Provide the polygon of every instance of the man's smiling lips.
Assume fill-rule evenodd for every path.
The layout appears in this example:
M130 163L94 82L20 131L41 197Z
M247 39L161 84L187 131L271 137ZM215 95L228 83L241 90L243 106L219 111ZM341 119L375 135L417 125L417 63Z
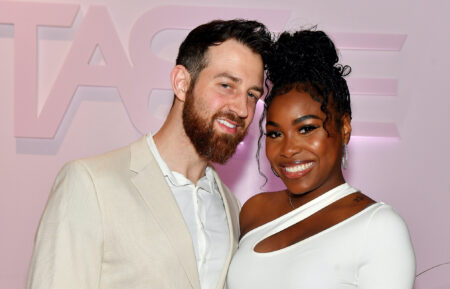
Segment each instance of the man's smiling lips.
M315 163L310 161L308 162L297 162L290 164L283 165L280 167L283 174L288 178L297 178L301 177L307 173L311 170L314 164Z
M230 120L229 119L217 118L216 120L220 127L226 132L230 134L235 134L237 130L238 125L237 123Z

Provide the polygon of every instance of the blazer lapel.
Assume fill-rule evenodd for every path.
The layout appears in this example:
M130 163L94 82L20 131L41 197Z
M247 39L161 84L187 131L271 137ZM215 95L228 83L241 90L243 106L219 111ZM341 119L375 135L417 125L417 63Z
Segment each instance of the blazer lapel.
M195 255L190 234L185 224L184 219L179 209L175 199L161 171L148 146L145 135L143 138L131 145L131 156L130 169L137 174L131 179L147 204L156 220L166 235L181 264L184 269L193 289L199 289L200 287Z
M228 255L226 259L225 266L219 279L217 289L221 289L224 287L219 284L225 284L229 265L232 257L238 246L239 228L239 205L235 198L232 194L223 184L220 179L215 170L214 171L214 175L218 188L223 200L227 218L228 222L230 242L230 249Z

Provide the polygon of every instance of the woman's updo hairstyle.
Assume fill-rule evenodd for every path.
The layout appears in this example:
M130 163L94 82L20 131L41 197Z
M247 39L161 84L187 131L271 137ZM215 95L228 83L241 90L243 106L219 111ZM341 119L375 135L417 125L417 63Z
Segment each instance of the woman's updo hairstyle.
M327 106L330 102L335 110L333 117L338 128L341 124L341 117L347 113L351 119L350 95L347 84L344 78L351 72L351 67L347 65L344 66L338 63L339 58L334 44L324 31L303 30L291 33L287 32L281 33L273 46L273 57L269 58L267 65L267 77L273 86L271 92L265 99L264 113L262 119L265 118L267 111L274 97L286 93L295 87L297 90L307 92L311 95L313 99L321 103L321 110L325 113L326 117L324 125L331 116Z

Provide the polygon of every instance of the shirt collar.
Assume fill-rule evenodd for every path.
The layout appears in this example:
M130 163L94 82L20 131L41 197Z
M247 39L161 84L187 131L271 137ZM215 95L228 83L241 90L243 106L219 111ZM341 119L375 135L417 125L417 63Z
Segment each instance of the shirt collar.
M151 133L149 133L146 138L149 147L163 174L170 183L174 186L181 186L194 185L191 181L182 174L178 172L170 170L170 169L159 153L155 143L154 142L153 137ZM214 177L213 169L208 165L205 170L205 175L198 181L197 185L210 193L219 191Z

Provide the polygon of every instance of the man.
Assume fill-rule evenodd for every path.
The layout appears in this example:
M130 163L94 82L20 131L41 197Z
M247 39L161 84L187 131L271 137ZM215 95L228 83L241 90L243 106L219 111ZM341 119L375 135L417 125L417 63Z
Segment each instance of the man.
M234 197L220 180L209 162L225 163L244 136L253 116L256 103L263 91L263 64L270 46L270 34L262 24L252 21L233 20L229 21L215 21L202 25L191 31L180 47L176 64L171 73L171 82L175 96L173 105L163 126L154 136L150 134L127 147L100 156L71 162L64 167L57 177L39 227L27 285L31 289L80 289L103 288L113 289L150 288L223 288L230 259L237 246L239 205Z

